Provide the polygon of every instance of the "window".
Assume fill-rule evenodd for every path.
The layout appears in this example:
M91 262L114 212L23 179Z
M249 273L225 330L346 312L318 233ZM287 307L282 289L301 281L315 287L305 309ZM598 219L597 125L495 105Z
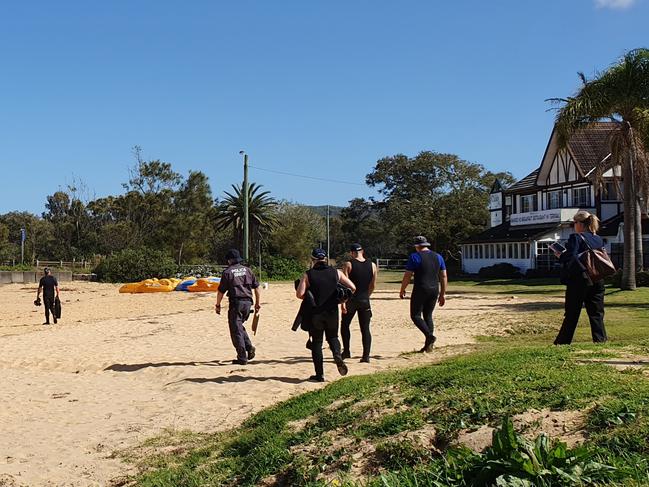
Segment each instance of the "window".
M513 246L512 244L508 244L508 258L513 258Z
M561 197L562 192L559 190L555 191L551 191L547 193L547 209L554 209L561 208L562 204Z
M495 251L494 246L495 245L491 244L489 246L489 257L490 259L494 259L495 257Z
M478 246L479 252L479 258L483 259L483 249L484 245L480 245Z
M513 257L514 259L518 259L519 257L519 245L520 244L517 243L513 244Z
M537 249L536 264L538 269L544 270L548 270L560 267L560 262L555 256L553 252L549 248L550 242L537 243Z
M499 259L501 258L501 246L498 244L496 244L496 258Z
M507 246L506 244L502 244L501 247L502 247L501 252L502 258L505 259L507 258Z
M604 186L602 189L602 200L609 201L619 201L620 199L621 193L623 189L621 181L619 184L620 188L619 192L614 181L604 182Z
M525 213L537 210L537 195L525 195L521 197L521 213Z
M572 207L590 207L590 187L582 187L580 188L574 188L572 195Z

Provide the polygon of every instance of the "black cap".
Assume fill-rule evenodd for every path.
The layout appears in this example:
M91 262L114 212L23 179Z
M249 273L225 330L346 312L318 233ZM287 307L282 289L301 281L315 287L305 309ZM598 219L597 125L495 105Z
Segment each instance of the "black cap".
M324 249L320 248L316 248L312 250L311 256L312 258L318 260L322 260L327 258L327 253Z
M49 267L45 267L43 270L44 273L49 274L51 271Z
M231 249L227 252L225 257L227 261L232 261L235 263L239 263L243 260L242 259L238 250L236 249Z
M350 245L349 250L357 252L363 249L363 247L358 243L354 243Z
M428 247L430 246L430 244L424 236L416 236L413 241L413 245L417 246Z

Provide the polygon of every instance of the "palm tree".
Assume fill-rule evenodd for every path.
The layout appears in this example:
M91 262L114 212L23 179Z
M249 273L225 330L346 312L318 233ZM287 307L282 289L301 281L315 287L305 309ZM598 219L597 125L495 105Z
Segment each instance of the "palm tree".
M275 211L278 202L271 197L269 191L261 191L262 186L251 182L248 187L250 232L249 236L258 235L260 239L263 233L272 230L276 224ZM244 219L244 199L241 185L232 185L233 193L225 192L226 197L217 205L216 228L220 230L232 227L236 234L237 242L242 244Z
M613 122L614 127L609 136L610 157L605 158L595 170L593 178L596 188L600 189L603 174L612 169L615 179L618 173L615 168L620 168L623 182L624 226L624 257L622 289L631 290L636 288L635 274L637 269L636 263L642 268L642 247L641 212L646 212L646 198L649 193L649 80L649 49L636 49L628 52L605 71L588 80L583 73L578 73L583 84L573 97L548 100L559 105L556 122L560 146L565 147L571 136L579 130L605 120Z

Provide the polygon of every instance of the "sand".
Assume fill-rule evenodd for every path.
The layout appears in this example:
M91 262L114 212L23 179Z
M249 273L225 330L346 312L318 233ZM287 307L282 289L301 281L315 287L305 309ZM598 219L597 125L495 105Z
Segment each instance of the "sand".
M290 326L298 307L291 284L272 283L262 297L262 316L257 336L252 337L258 357L246 367L228 364L235 356L229 337L225 316L217 317L213 310L215 294L168 293L135 295L118 295L118 285L76 282L62 286L63 319L55 326L43 326L43 308L34 308L35 286L13 284L0 287L0 378L0 485L59 486L110 485L111 480L129 473L131 467L112 454L137 445L167 429L210 432L235 426L255 411L302 392L324 386L304 381L313 371L304 331L292 332ZM357 323L352 330L352 359L348 361L351 375L439 360L462 349L454 346L474 343L477 335L500 334L506 326L503 316L513 313L528 301L507 296L450 295L446 306L436 311L438 343L433 354L402 354L420 348L424 339L408 318L408 301L398 299L396 288L376 291L373 302L373 347L371 364L359 364L361 345ZM325 373L329 381L340 378L326 349Z

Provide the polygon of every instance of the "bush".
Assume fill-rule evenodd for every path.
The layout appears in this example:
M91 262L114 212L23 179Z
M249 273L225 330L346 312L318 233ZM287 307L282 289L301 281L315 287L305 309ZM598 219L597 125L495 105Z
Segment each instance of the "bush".
M503 279L518 278L522 276L520 269L508 263L500 263L490 266L481 268L478 274L480 278L489 279Z
M262 270L264 278L276 280L293 280L298 278L303 274L307 267L297 260L292 258L277 256L268 256L262 262ZM262 279L259 273L259 269L254 268L257 278Z
M140 249L129 249L123 250L104 259L97 265L93 272L97 274L98 280L105 282L135 282L150 278L163 278L175 276L178 271L178 267L172 258L162 251L155 250L148 248L142 248Z
M636 287L649 287L649 271L641 271L636 273ZM622 279L622 271L620 270L613 275L605 279L606 284L610 284L614 287L620 288Z

